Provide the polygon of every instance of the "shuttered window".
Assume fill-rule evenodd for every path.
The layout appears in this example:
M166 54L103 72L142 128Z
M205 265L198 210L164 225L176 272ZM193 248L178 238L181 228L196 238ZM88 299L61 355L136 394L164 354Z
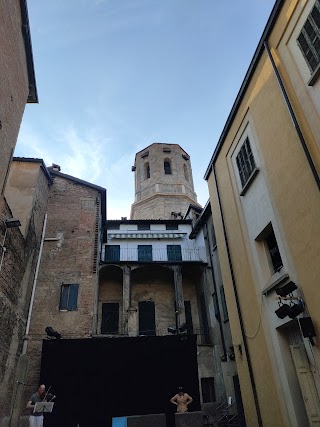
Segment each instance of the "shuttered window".
M72 311L77 309L78 291L79 285L77 284L63 284L61 287L61 292L59 308L61 310Z
M152 261L152 245L138 245L138 261Z
M156 335L155 318L155 306L154 302L150 301L141 301L138 306L139 308L139 335Z
M214 377L210 377L206 378L201 378L201 383L202 395L203 403L207 403L216 402L215 388L214 385Z
M101 330L101 334L118 334L119 332L119 303L103 303L102 306L102 315Z
M120 245L108 245L110 246L105 246L105 261L110 262L115 261L113 262L120 261Z
M181 245L167 245L167 253L168 261L182 261L182 258Z

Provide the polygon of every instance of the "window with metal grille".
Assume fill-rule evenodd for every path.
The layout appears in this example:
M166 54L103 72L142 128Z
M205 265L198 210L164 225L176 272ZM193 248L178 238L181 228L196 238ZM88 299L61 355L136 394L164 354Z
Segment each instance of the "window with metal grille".
M119 303L103 303L102 306L102 313L101 330L101 334L118 334L119 332Z
M270 258L274 271L275 272L279 271L282 268L283 264L279 249L273 229L271 229L269 234L266 238L266 243L269 251L270 257Z
M65 311L73 311L77 309L78 291L79 285L77 284L62 284L61 287L61 291L59 309Z
M182 258L181 245L167 245L167 255L168 261L182 261Z
M164 163L164 173L167 174L171 174L171 164L169 160L165 160Z
M253 154L251 148L249 138L247 137L244 142L237 156L236 157L236 161L242 186L243 187L245 186L252 174L256 170L256 166Z
M138 245L138 261L152 261L152 245Z
M109 262L116 261L120 261L120 245L108 245L110 246L105 246L105 261Z
M298 37L297 42L308 65L312 73L317 69L320 63L320 1L316 0L315 4L308 17Z
M154 302L150 301L142 301L138 303L139 311L139 335L156 335L155 318L155 306Z
M207 403L216 402L215 388L214 383L214 377L208 377L206 378L201 378L201 386L203 403Z

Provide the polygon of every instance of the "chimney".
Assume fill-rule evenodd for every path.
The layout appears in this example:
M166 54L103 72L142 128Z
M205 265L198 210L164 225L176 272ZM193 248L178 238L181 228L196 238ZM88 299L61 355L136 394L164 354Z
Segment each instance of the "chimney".
M52 163L52 170L60 172L61 170L61 168L58 164Z

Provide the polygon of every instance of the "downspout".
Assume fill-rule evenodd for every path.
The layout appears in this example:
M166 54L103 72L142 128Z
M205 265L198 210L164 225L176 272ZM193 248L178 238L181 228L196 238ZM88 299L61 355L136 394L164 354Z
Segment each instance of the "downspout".
M261 427L263 426L257 392L256 386L254 378L251 360L247 342L241 309L239 299L235 277L232 262L226 229L224 217L221 204L220 193L216 173L213 163L212 170L214 174L216 188L218 200L219 209L221 217L225 242L227 251L228 261L229 266L230 270L237 309L241 331L248 367L249 373L253 394L257 415L258 421L258 425Z
M30 302L24 339L21 353L19 357L18 367L17 372L24 370L24 374L26 371L26 365L22 361L26 356L28 337L34 300L37 281L40 264L42 253L47 221L47 212L45 215L42 231L41 241L38 256L35 274ZM15 384L14 389L13 400L12 400L10 416L8 422L8 427L18 427L19 421L20 412L16 412L21 405L21 401L22 391L20 388L20 386L24 387L26 385L22 380L18 379ZM18 394L18 387L19 389L20 399L16 402Z
M211 246L209 237L207 224L205 224L205 228L207 237L208 247L210 256L211 266L211 271L213 282L214 291L215 291L217 298L218 298L217 288L216 285L213 268ZM224 334L221 321L221 315L219 303L218 301L217 307L217 311L219 327L222 341L223 353L224 355L227 354Z
M317 185L320 191L320 179L318 173L314 164L306 143L303 135L295 115L289 99L284 86L280 75L275 63L268 45L268 43L265 39L264 46L266 50L270 60L284 99L292 121L295 128L303 149Z
M23 341L22 355L26 353L28 336L30 328L31 318L32 313L35 294L38 276L41 259L45 234L47 222L47 212L45 215L43 227L39 252L37 262L35 274L32 291L27 321L25 334L24 343Z

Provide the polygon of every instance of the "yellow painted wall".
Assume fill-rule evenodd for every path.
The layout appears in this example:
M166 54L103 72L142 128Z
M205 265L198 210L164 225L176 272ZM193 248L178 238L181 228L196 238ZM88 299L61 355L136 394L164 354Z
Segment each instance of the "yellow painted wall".
M268 328L261 313L261 294L257 293L250 257L248 251L246 231L239 209L239 193L235 187L229 157L236 142L235 138L245 119L250 121L263 165L263 171L272 205L280 225L282 237L298 278L298 284L303 293L310 314L314 322L319 337L320 331L320 294L318 285L320 274L320 201L319 192L297 134L290 117L269 59L264 51L216 161L215 166L237 288L258 395L261 414L264 426L277 426L288 425L286 410L283 405L279 382L272 363L273 355L268 344ZM236 350L236 359L247 422L249 426L257 425L252 391L248 369L244 354L243 343L224 238L213 173L211 172L208 183L214 223L216 232L223 279L234 346L242 344L243 356ZM299 102L299 98L283 64L279 64L281 56L277 49L283 41L283 34L292 15L298 6L299 1L286 1L269 40L269 44L278 64L282 78L308 146L319 172L320 160L316 137L320 122L319 114L315 114L313 123L307 120ZM312 110L312 97L303 101ZM319 350L318 342L315 351L316 356ZM309 96L305 89L305 97Z

